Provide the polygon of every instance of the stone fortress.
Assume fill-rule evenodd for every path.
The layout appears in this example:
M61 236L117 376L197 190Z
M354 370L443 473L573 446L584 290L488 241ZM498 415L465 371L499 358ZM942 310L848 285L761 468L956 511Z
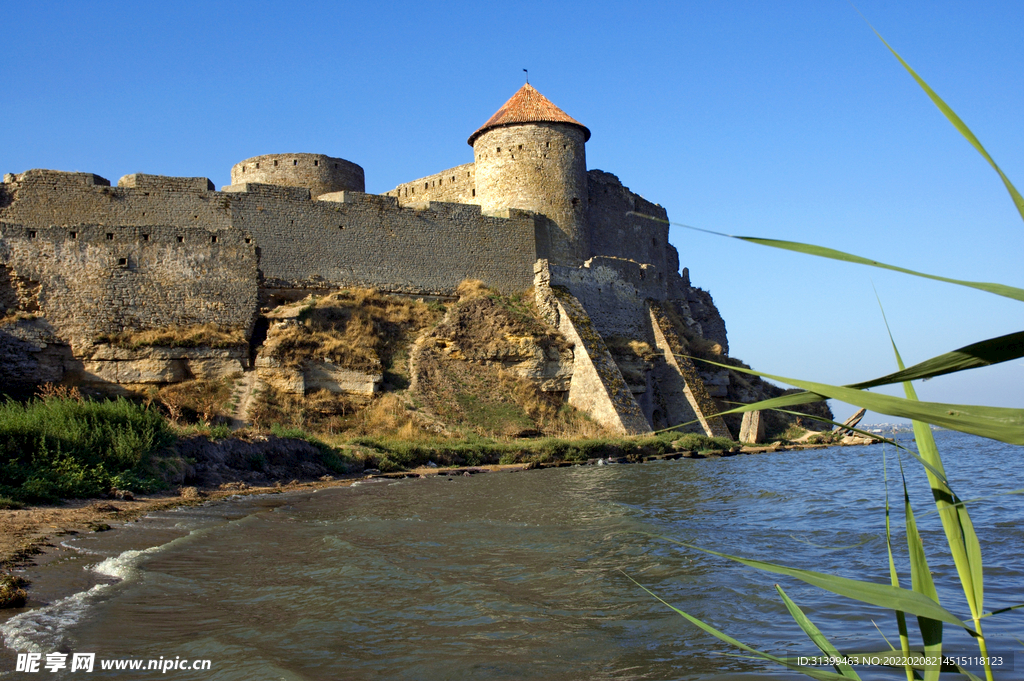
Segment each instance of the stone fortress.
M127 331L212 323L241 330L250 342L262 308L314 292L357 286L395 293L447 297L466 279L478 279L504 294L533 288L540 312L572 343L571 378L556 387L570 402L619 433L638 433L697 419L708 434L729 435L712 398L726 396L730 376L724 371L698 371L684 355L683 337L699 337L728 349L724 323L707 293L691 285L669 240L666 210L625 188L613 174L587 169L585 147L591 132L526 84L469 138L474 161L407 183L380 195L365 193L363 168L349 161L320 154L272 154L249 158L231 168L231 185L216 191L209 179L135 174L122 177L115 186L95 174L38 170L5 175L0 194L0 375L7 386L55 380L87 385L165 383L254 369L250 349L172 348L141 353L102 342L103 337ZM608 352L610 338L642 340L657 351L638 368Z

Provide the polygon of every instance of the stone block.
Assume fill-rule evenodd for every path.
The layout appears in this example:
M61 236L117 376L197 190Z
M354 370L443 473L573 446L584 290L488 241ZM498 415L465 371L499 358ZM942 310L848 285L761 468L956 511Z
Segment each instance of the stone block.
M304 390L318 390L322 389L337 393L354 394L366 396L371 396L379 392L383 376L379 374L357 371L343 368L329 362L316 361L308 363L303 372Z

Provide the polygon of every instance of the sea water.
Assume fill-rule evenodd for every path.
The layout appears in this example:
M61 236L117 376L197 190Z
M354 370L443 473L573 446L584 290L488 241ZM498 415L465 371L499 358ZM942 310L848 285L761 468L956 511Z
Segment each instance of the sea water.
M235 500L162 512L113 532L64 538L74 557L43 566L33 575L43 594L70 592L10 616L0 626L6 648L0 655L0 678L85 678L69 669L73 653L95 653L93 678L258 679L688 679L719 677L793 676L783 669L733 656L738 651L697 628L649 593L758 649L794 658L818 652L787 613L773 586L779 582L840 651L879 651L898 641L893 612L847 600L780 575L769 574L673 543L669 539L746 557L888 584L883 453L886 459L894 543L903 586L910 587L903 527L903 487L895 448L876 445L626 465L594 466L366 482L343 488ZM969 505L984 553L986 611L1024 601L1024 496L1003 493L1024 488L1020 448L951 432L936 433L952 486L962 499L989 497ZM968 612L920 464L903 454L903 468L943 605L964 618ZM985 619L990 652L1013 655L1024 633L1024 610ZM68 668L33 675L14 672L17 653L67 653ZM103 660L154 660L160 665L209 660L209 669L130 672L100 669ZM977 651L964 631L945 627L946 648L970 655ZM903 678L903 672L858 667L863 678ZM1015 671L1007 668L996 678L1024 678L1024 657L1019 655Z

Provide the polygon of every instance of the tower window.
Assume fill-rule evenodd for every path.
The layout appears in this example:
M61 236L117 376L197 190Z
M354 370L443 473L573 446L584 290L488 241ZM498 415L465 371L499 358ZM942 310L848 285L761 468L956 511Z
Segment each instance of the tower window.
M149 234L143 234L142 237L143 241L149 241Z
M34 239L36 236L36 232L34 231L30 231L28 232L28 236L30 239Z
M297 160L293 160L293 166L297 166Z
M314 160L314 166L318 166L319 162L318 160Z
M75 231L71 231L70 234L70 238L73 239L77 239L77 232Z
M212 235L211 238L211 243L217 243L217 237L216 235Z
M476 195L476 191L474 187L472 190L472 196L475 197Z
M274 166L276 167L278 166L278 162L276 159L274 162Z
M106 235L106 239L109 240L113 240L114 236L114 234L112 233L107 233Z
M521 143L519 146L518 144L518 149L521 150L523 149L523 145Z
M259 169L259 162L255 163L255 168L258 169Z
M122 267L126 267L128 265L128 261L127 258L119 258L118 261L118 266Z
M183 243L184 239L184 237L182 236L177 236L177 242L179 243Z
M500 153L501 151L501 147L497 147L496 151L498 152L496 153Z

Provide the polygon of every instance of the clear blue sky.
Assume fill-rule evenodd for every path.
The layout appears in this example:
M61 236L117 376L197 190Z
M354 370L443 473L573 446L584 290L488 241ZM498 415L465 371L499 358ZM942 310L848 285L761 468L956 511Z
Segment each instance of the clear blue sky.
M321 152L362 164L370 193L473 159L466 138L521 86L526 67L536 88L594 132L587 149L589 167L614 172L628 187L665 206L674 221L730 233L814 242L941 275L1024 286L1024 226L995 174L942 117L846 1L785 2L448 2L349 3L7 3L0 32L4 63L0 100L0 173L46 168L95 172L113 181L133 172L208 177L222 187L234 162L262 153ZM905 358L911 363L971 342L1022 329L1024 306L986 294L854 266L809 259L673 227L672 238L695 285L709 289L727 322L733 354L763 371L836 383L859 381L893 370L893 361L872 288L876 285ZM1024 3L863 0L858 6L886 38L964 119L1011 178L1024 189ZM1024 407L1024 361L962 376L936 379L920 385L922 399ZM834 404L840 417L853 410Z

